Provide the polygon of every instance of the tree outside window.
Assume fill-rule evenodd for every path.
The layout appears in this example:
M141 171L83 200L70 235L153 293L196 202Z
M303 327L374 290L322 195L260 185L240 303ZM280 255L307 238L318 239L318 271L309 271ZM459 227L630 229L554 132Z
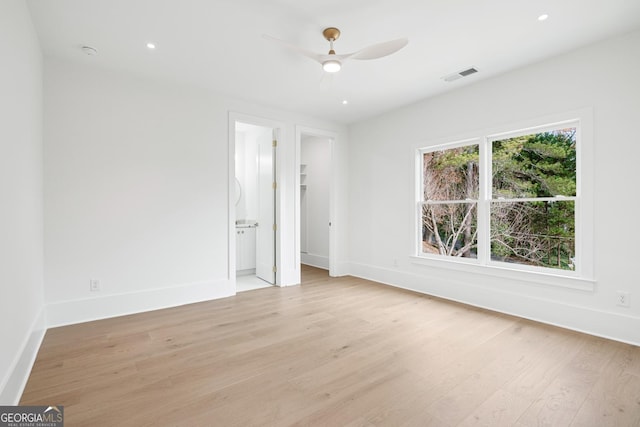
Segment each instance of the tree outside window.
M422 150L421 251L423 255L474 259L481 263L507 263L511 265L560 270L575 270L577 261L576 252L577 149L577 124L547 128L541 131L498 138L487 138L481 143L476 142L450 148ZM486 188L483 195L480 188Z
M479 149L478 144L423 153L423 177L424 201L422 218L423 233L422 248L423 252L458 257L477 258L477 202L479 190Z

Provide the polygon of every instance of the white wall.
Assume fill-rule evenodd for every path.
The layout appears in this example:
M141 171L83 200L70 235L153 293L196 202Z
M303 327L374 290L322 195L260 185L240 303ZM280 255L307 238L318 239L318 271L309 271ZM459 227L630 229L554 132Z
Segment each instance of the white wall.
M243 219L247 219L252 215L256 217L256 207L252 205L257 185L256 182L257 168L254 160L253 164L247 162L247 149L252 152L254 148L254 144L248 143L245 132L236 132L235 147L235 176L240 185L240 197L236 206L236 212L235 216L236 220Z
M45 266L46 295L50 325L58 325L230 295L236 290L228 268L234 217L229 217L229 167L229 112L237 112L284 122L286 135L279 153L284 166L280 190L285 205L282 222L285 242L294 242L293 192L295 148L293 141L295 123L307 123L345 133L343 127L214 95L195 88L176 86L67 61L47 59L45 66ZM283 253L282 268L286 285L299 280L299 266L295 265L295 255L292 246ZM102 288L100 292L89 292L90 278L100 279Z
M304 200L304 212L301 211L301 229L303 225L307 230L301 230L301 234L305 236L304 247L306 253L301 254L301 262L307 264L327 269L329 268L329 232L330 210L331 139L327 138L303 135L301 139L301 164L305 164L305 189L301 195L301 204Z
M243 125L247 129L240 131L236 131L236 148L235 152L236 156L236 175L241 183L242 191L242 196L236 208L236 219L243 220L257 220L258 216L258 138L262 137L268 140L272 140L271 129L253 126Z
M640 69L640 31L603 42L433 98L350 127L349 176L349 215L350 271L357 275L420 291L638 344L640 340L640 283L636 275L637 245L640 238L634 199L637 189L636 169L640 152L640 140L636 126L640 115L640 83L634 70ZM436 141L480 130L578 109L593 108L595 151L595 169L584 171L594 183L595 211L595 291L584 291L552 286L542 277L533 283L412 263L410 256L414 254L414 148ZM631 308L623 308L615 306L615 293L618 289L631 292Z
M26 4L20 0L3 0L0 5L0 161L0 405L13 405L17 403L44 332L42 214L42 55Z

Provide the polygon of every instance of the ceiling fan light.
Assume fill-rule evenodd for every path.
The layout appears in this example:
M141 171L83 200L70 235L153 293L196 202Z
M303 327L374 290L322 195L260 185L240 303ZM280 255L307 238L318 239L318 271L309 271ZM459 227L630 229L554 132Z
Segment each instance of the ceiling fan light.
M325 61L322 64L324 71L331 73L334 73L340 71L341 67L341 65L340 61L332 59Z

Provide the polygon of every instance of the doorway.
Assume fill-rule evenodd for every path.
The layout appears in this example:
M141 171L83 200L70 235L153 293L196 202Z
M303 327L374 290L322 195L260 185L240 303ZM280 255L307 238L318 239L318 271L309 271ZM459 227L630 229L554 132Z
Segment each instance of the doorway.
M235 272L237 292L276 285L276 149L275 143L277 130L273 128L235 120L235 151L234 155L235 173L235 237L236 255Z
M331 276L335 275L335 258L334 241L335 225L333 224L334 208L333 192L335 175L333 161L333 153L335 137L333 133L307 128L298 128L297 137L299 176L299 184L300 242L300 264L320 268L328 271Z

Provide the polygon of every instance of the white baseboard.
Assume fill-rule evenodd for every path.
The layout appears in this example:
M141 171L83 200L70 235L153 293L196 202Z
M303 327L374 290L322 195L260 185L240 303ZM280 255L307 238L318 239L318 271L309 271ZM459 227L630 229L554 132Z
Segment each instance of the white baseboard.
M106 295L94 298L48 303L47 308L47 327L54 327L138 313L227 297L235 295L235 283L230 280L210 281L193 283L132 293Z
M346 262L337 262L335 267L331 273L332 277L341 277L345 276L350 275L350 263Z
M6 381L0 391L0 405L18 405L43 339L46 331L45 308L43 307L33 323L30 332L26 338L20 352L8 374ZM8 324L4 327L10 327Z
M256 271L256 269L254 268L252 269L240 270L236 270L236 277L240 276L251 275L255 275Z
M329 258L325 256L318 255L306 253L301 253L301 263L307 265L318 268L329 270Z
M576 331L634 345L640 345L640 318L621 314L568 304L548 299L525 295L518 293L466 283L445 278L421 276L416 274L358 263L350 263L350 275L377 282L482 308Z

